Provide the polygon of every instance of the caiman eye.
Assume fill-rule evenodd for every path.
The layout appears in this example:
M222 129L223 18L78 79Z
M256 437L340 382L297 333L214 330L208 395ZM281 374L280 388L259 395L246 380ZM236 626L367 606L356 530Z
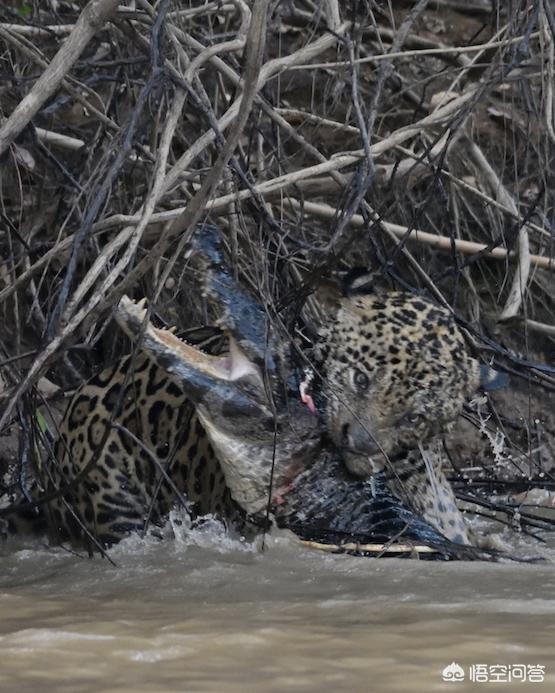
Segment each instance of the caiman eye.
M355 386L358 390L363 391L367 390L370 384L369 377L365 373L358 369L355 369L353 373L353 382Z

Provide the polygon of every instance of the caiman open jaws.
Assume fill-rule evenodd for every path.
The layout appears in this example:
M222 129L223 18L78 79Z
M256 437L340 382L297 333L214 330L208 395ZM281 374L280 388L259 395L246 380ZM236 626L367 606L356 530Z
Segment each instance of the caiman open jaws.
M115 316L119 325L155 363L173 378L193 402L221 464L231 495L247 514L254 515L266 509L269 498L278 524L290 528L302 538L337 542L350 541L363 542L400 540L430 546L445 557L464 558L488 557L474 548L454 544L390 494L381 482L362 482L348 475L336 451L321 451L322 425L317 414L302 403L293 373L283 356L285 350L271 329L265 310L234 281L222 260L219 247L219 231L205 225L195 247L202 270L205 294L216 300L222 311L219 324L229 336L229 354L211 356L182 341L170 331L154 327L148 319L144 302L137 304L127 297L122 297Z

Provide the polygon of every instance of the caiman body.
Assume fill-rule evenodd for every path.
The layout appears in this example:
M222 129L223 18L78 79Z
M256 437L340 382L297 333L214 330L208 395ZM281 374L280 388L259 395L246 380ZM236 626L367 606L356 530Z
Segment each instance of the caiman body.
M265 514L268 509L279 527L289 529L302 539L340 546L358 544L360 552L390 555L389 542L404 545L403 555L421 554L425 557L474 558L482 554L471 548L450 541L391 492L382 473L378 472L369 479L360 479L350 473L334 447L322 442L323 428L318 416L302 403L298 389L281 382L288 395L280 398L281 408L268 398L261 373L232 340L232 355L210 356L181 341L171 332L158 329L145 320L145 308L123 297L116 320L126 332L140 340L140 348L161 368L176 380L194 403L199 417L219 460L231 495L253 523L260 527L265 526Z
M200 267L205 295L220 308L219 327L225 332L229 347L223 355L210 355L151 323L145 306L123 296L114 317L134 343L134 353L98 374L76 391L63 420L53 459L46 464L46 481L34 505L46 511L51 538L99 549L162 521L177 501L196 516L213 513L243 530L266 527L268 514L302 539L342 547L362 546L365 554L424 552L425 557L476 558L486 555L474 548L451 489L438 463L412 455L460 410L464 398L475 385L475 362L464 354L462 337L454 331L449 314L430 303L402 293L343 301L334 320L330 320L323 348L309 352L320 370L311 392L312 375L292 362L290 344L278 335L264 308L234 280L223 259L218 229L204 225L194 245L194 260Z
M303 539L343 544L351 542L367 545L382 545L390 542L431 547L441 556L473 558L481 553L470 547L453 542L393 492L383 473L377 473L366 479L360 479L350 473L342 463L340 451L328 442L323 446L325 419L302 401L299 391L299 375L284 356L286 350L275 336L264 309L232 279L220 254L217 230L205 228L196 248L204 275L205 293L218 303L223 313L218 324L229 334L230 352L220 357L209 356L184 343L170 332L157 329L148 321L145 308L123 297L116 315L118 323L148 357L175 380L191 400L220 462L231 496L248 515L260 518L269 508L280 526L290 528Z

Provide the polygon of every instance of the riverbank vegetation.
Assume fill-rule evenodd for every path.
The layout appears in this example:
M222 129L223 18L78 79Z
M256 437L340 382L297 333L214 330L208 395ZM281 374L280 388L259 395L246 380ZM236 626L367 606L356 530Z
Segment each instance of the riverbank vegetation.
M532 534L554 526L555 382L554 224L555 82L555 16L549 0L425 0L389 3L360 0L214 1L92 0L85 2L23 0L0 4L0 158L0 450L5 498L27 496L30 480L48 453L65 396L102 364L115 359L127 347L109 317L123 293L150 298L156 320L183 329L215 318L200 293L186 254L194 224L208 218L224 228L231 260L240 279L262 299L275 319L294 326L303 309L318 313L319 306L310 293L324 281L337 280L353 266L370 269L375 286L421 291L454 310L477 354L510 377L510 387L476 400L445 447L452 480L475 511Z

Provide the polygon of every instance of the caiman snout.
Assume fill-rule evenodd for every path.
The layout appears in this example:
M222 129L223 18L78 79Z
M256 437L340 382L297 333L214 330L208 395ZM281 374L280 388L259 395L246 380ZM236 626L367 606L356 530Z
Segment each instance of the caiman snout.
M229 353L219 357L210 356L183 342L169 331L156 328L149 322L145 322L146 310L124 296L116 314L117 321L127 334L135 340L142 340L141 348L156 363L168 373L194 403L198 414L221 464L232 496L248 513L257 513L266 507L271 480L276 488L288 484L292 477L310 465L320 442L319 418L309 411L298 398L285 398L285 406L281 405L282 399L274 395L277 388L285 385L275 375L267 379L258 366L250 360L231 335Z
M201 351L181 340L168 330L155 328L150 322L145 322L146 316L144 301L137 304L123 295L116 313L116 319L121 328L134 340L140 340L142 350L181 385L195 405L208 407L215 415L224 409L227 417L235 413L239 416L248 416L271 419L271 412L268 406L262 375L259 368L250 362L231 337L231 347L229 353L223 356L212 356Z

